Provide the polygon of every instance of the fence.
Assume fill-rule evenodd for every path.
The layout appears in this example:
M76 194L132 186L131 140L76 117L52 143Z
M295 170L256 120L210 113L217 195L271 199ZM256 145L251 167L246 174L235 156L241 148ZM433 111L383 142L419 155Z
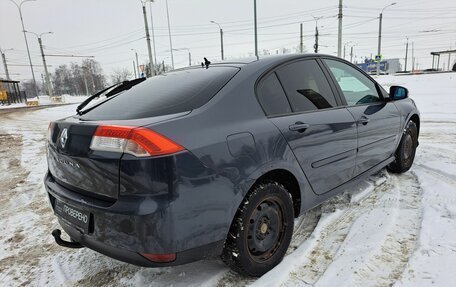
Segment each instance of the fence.
M19 81L1 80L0 81L0 102L3 104L21 103L27 101L25 91L20 91L19 86Z

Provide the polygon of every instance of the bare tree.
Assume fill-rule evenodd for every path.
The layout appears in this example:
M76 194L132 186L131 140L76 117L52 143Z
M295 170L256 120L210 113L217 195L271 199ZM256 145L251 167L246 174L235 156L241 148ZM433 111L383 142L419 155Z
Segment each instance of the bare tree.
M114 69L110 77L111 77L111 80L112 84L113 84L125 81L131 79L133 76L130 70L129 70L125 68L116 68L118 69Z
M104 88L106 84L106 80L99 63L92 59L86 59L80 64L73 62L68 65L60 65L52 75L52 79L54 90L57 95L67 94L76 95L86 94L87 95L93 94L98 91Z

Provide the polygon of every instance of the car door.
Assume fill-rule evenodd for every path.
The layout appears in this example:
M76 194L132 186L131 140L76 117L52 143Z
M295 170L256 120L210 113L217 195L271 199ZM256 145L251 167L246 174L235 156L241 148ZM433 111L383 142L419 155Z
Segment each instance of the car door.
M339 100L335 96L328 80L318 62L314 59L306 59L293 62L280 67L271 73L260 82L257 89L260 102L271 121L278 127L290 146L315 193L323 194L351 179L355 168L356 148L357 142L356 138L357 132L353 116L344 108L339 107ZM274 97L270 95L274 95L275 101L269 100Z
M348 64L338 60L332 59L323 59L333 77L333 80L337 83L339 90L343 97L342 98L355 119L358 131L358 151L356 161L356 167L355 176L375 166L384 161L393 155L398 138L400 135L400 113L394 103L386 101L383 97L380 87L371 79L356 68Z

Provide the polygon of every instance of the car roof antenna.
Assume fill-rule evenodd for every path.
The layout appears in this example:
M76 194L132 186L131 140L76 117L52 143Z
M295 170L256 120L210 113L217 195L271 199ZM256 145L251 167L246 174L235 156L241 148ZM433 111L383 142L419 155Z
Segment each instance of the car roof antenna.
M210 64L211 64L211 60L210 62L205 56L204 58L204 62L201 63L202 68L206 67L206 69L208 69Z

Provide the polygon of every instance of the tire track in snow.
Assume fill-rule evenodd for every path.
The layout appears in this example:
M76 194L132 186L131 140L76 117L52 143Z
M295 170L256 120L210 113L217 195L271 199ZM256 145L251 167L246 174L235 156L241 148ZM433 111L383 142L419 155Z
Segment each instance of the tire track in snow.
M409 260L417 246L417 239L421 230L422 218L422 191L417 176L412 172L404 174L392 176L390 181L394 190L398 191L398 201L388 208L393 209L392 216L392 228L389 228L387 233L382 243L363 265L363 267L354 273L354 285L359 286L390 286L396 282L401 278Z
M340 215L323 227L316 237L316 244L306 252L306 261L296 270L290 270L290 274L285 286L308 285L315 285L332 262L342 244L350 231L352 225L358 216L362 214L366 209L373 208L379 201L381 194L391 188L391 184L388 180L380 181L377 180L372 190L363 198L358 202L349 205L346 209L342 211Z
M424 164L421 164L417 163L416 165L420 168L425 169L427 173L428 172L432 173L432 174L440 179L441 179L450 185L455 186L456 184L456 175L453 175L443 171L428 166Z

